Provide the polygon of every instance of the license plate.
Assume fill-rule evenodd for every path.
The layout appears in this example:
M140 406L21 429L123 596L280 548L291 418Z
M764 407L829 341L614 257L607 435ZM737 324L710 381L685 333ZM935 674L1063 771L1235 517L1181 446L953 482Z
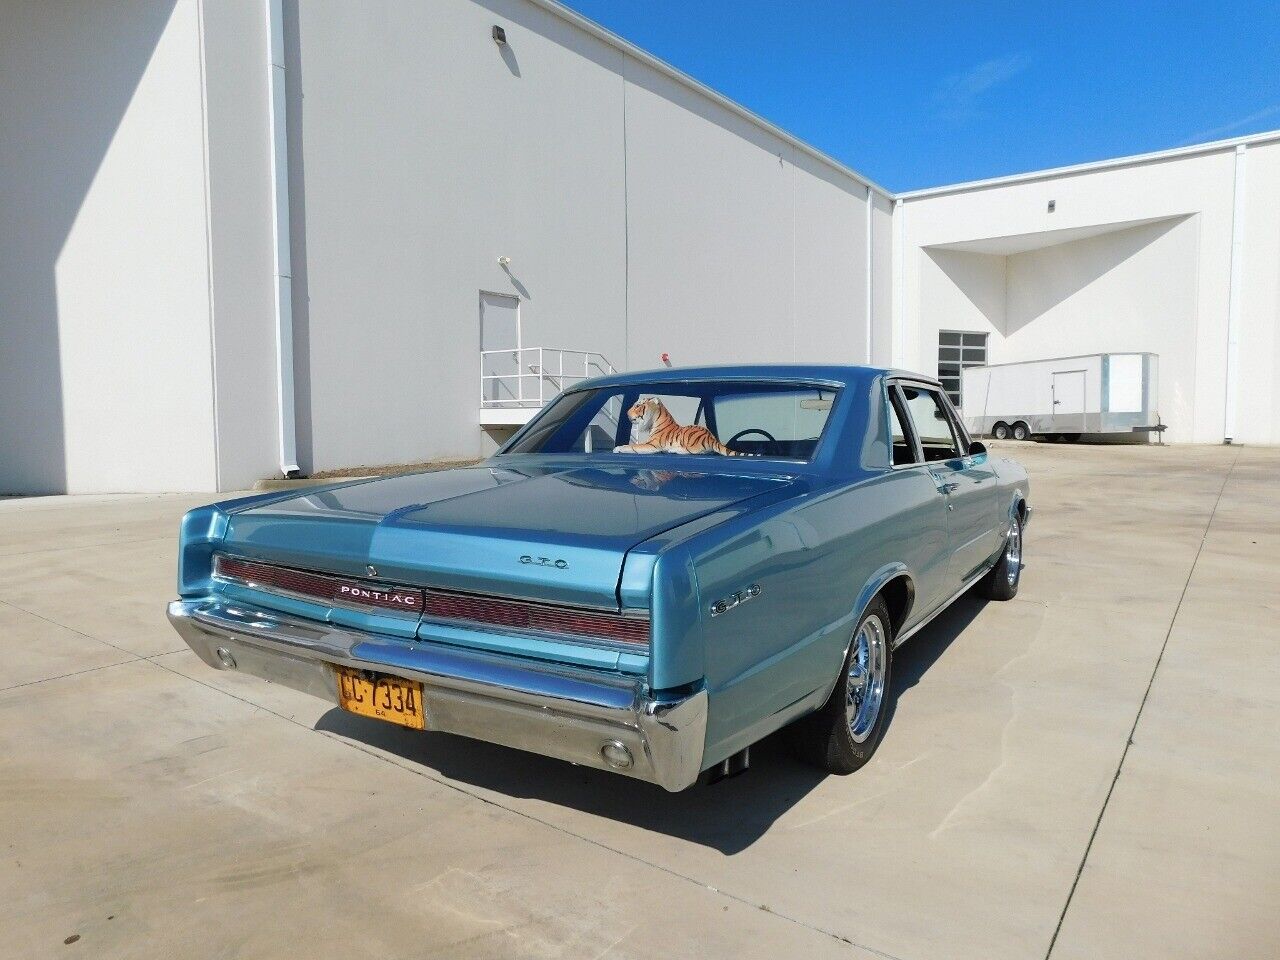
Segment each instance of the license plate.
M338 666L336 670L340 706L347 711L363 716L379 719L419 730L425 729L422 683Z

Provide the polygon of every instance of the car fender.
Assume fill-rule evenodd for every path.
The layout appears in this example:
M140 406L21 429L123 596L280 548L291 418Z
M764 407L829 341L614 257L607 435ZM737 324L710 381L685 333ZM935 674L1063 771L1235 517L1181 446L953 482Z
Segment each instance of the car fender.
M1030 506L1022 490L1015 487L1011 492L1007 516L1009 523L1011 524L1019 512L1021 506L1025 504L1023 524L1025 525L1030 516Z
M840 649L840 664L832 671L822 699L823 704L828 699L840 678L840 669L848 655L848 650L853 638L853 627L857 625L870 603L890 581L904 575L914 595L914 578L906 565L898 560L886 564L876 570L868 579L860 591L846 623L848 628L848 637ZM910 610L909 605L903 620Z

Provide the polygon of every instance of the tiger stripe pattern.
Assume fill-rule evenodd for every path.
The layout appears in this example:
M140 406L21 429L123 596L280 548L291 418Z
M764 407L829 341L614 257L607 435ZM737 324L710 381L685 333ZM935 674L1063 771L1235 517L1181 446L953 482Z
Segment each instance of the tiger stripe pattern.
M731 450L717 439L705 426L681 426L656 396L638 400L626 411L632 426L632 439L641 434L645 437L644 441L615 446L614 453L650 453L701 454L712 453L724 456L750 456Z

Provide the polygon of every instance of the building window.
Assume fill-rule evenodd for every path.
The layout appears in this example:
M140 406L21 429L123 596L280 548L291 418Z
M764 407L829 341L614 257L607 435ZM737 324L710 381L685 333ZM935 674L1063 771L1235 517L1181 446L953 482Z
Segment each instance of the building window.
M940 331L938 353L938 377L945 391L956 406L961 406L961 370L968 367L985 365L987 361L987 334L974 332Z

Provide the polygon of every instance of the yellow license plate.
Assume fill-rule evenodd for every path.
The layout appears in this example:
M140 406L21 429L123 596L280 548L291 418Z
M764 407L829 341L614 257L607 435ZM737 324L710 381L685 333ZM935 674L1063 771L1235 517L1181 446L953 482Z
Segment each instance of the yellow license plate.
M423 688L420 682L337 666L336 670L340 707L355 714L387 721L419 730L426 729L423 707Z

